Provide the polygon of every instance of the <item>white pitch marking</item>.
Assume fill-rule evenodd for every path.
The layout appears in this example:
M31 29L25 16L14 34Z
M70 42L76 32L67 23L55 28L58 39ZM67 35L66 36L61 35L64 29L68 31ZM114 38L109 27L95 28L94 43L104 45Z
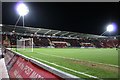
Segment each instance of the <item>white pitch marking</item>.
M69 57L57 56L57 55L53 55L51 54L50 55L46 53L38 53L38 54L48 55L48 56L54 56L54 57L64 58L64 59L71 59L71 60L81 61L79 59L75 59L75 58L68 58ZM109 66L113 66L113 67L120 67L118 65L112 65L112 64L104 64L104 63L99 63L100 62L88 61L88 62L96 63L97 64L109 65ZM37 53L37 52L36 52Z
M60 67L67 70L80 74L81 74L88 77L97 79L102 80L102 79L97 78L99 77L94 76L81 72L79 72L75 70L62 66L56 64L51 62L49 62L45 60L44 60L31 56L32 58L37 59L39 60L47 63L55 66Z
M60 56L54 55L52 54L50 55L46 53L42 53L34 52L36 53L45 55L57 57L61 58L74 60L79 61L81 60L75 58L71 58ZM116 65L108 64L97 62L92 61L88 61L88 62L92 62L93 63L106 65L116 67L118 68L120 66ZM25 51L28 52L30 51Z

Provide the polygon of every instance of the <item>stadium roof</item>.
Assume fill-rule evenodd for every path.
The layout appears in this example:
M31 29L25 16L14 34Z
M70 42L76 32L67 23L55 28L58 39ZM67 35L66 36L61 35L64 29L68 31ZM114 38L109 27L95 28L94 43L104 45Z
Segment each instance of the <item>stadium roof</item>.
M84 37L91 38L107 38L107 36L103 36L90 34L79 33L75 32L63 31L48 29L41 28L27 27L20 26L8 25L2 25L2 30L3 34L12 34L14 30L16 34L25 35L33 35L33 34L37 36L47 36L52 37L50 36L55 37L53 36L60 37L75 38L80 38Z

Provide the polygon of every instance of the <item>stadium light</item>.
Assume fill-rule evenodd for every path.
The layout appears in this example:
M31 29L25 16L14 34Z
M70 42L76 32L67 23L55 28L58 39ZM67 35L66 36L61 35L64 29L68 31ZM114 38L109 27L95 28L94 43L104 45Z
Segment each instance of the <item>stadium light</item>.
M24 16L28 14L29 10L28 8L25 4L21 3L17 6L17 11L20 16Z
M108 32L110 32L114 31L114 25L113 24L109 24L106 28L106 31L101 34L101 37L104 33Z
M13 30L12 32L14 33L16 31Z
M111 24L109 25L108 25L106 30L109 32L112 32L114 30L114 26Z
M24 26L24 16L28 14L29 12L29 8L23 3L18 3L16 7L16 10L19 15L20 15L17 21L16 20L15 28L16 26L19 21L22 15L23 19L23 28Z
M3 26L1 23L0 26Z

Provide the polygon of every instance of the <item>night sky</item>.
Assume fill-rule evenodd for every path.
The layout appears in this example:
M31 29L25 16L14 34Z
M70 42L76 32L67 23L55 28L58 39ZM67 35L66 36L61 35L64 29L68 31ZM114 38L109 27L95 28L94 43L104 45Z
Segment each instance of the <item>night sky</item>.
M118 11L120 10L119 6L119 3L112 2L106 3L108 2L101 3L97 2L99 3L85 2L87 3L79 2L42 2L26 2L28 3L24 3L29 7L29 11L31 11L25 17L25 26L36 27L44 28L49 29L59 30L66 31L70 31L82 33L95 34L99 35L103 33L106 29L106 26L111 23L113 22L116 23L118 29L117 30L117 31L111 33L111 35L116 35L120 34L119 30L120 32L119 26L118 28L120 22L119 22L120 20L119 15L120 15ZM3 2L2 5L2 23L4 24L11 25L15 25L16 22L19 16L16 11L15 6L16 8L16 3L10 2ZM18 24L18 25L22 25L22 19L21 19ZM108 34L107 32L106 34Z

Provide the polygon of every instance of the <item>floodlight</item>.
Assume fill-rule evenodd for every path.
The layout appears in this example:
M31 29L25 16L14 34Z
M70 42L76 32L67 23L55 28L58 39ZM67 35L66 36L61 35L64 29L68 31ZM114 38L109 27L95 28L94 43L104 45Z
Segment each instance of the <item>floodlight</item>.
M17 6L17 11L20 16L26 16L24 15L28 14L29 10L28 8L25 4L21 3Z
M12 32L14 33L16 31L13 30Z
M114 26L111 24L107 26L107 31L110 32L114 30Z
M106 27L106 31L101 34L101 37L104 33L108 32L110 33L111 32L115 32L117 29L117 24L114 22L113 22Z
M1 23L0 26L3 26Z

